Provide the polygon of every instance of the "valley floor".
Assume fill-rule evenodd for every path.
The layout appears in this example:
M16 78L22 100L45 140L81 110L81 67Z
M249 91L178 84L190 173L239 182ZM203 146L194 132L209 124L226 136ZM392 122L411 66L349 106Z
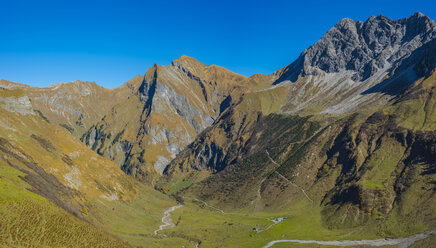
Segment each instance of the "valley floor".
M276 247L328 247L332 246L351 247L423 247L418 243L435 237L436 231L429 231L403 238L387 238L378 236L365 228L360 228L337 230L331 230L321 227L319 209L315 207L309 207L304 211L298 213L292 211L272 214L247 212L227 212L197 199L186 197L184 205L175 205L163 212L162 225L156 230L159 234L154 237L160 241L158 247L196 247L257 247L261 248ZM184 240L183 244L176 241Z

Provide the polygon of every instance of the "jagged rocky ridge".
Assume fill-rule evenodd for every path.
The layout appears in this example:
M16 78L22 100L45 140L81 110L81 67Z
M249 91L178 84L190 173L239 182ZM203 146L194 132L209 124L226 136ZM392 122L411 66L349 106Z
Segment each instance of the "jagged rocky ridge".
M398 73L397 69L419 48L435 38L436 36L436 26L433 20L419 12L410 17L398 20L392 20L381 15L370 17L366 22L356 21L346 18L342 20L326 33L321 39L308 49L303 52L295 62L285 68L283 74L276 83L288 79L292 81L297 80L298 76L315 75L321 70L327 73L337 73L345 70L349 71L353 71L352 79L355 81L364 81L379 71L386 69L390 69L389 75ZM384 68L389 65L391 68Z
M289 101L281 110L287 113L297 113L310 108L326 114L340 114L354 111L365 106L381 105L406 89L413 82L434 68L434 62L427 61L429 66L424 66L419 63L434 46L436 34L436 26L433 20L418 12L410 17L398 20L391 20L383 16L372 17L363 22L344 19L327 32L320 40L302 53L296 61L283 69L276 72L280 75L274 85L289 85Z

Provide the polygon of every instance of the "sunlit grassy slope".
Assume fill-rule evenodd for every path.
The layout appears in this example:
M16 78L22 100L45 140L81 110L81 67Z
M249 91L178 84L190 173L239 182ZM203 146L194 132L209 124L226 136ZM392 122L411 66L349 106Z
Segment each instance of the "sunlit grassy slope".
M48 122L33 110L28 98L22 90L12 90L0 89L0 187L0 246L63 247L127 247L131 245L146 247L162 247L189 242L185 240L168 238L164 240L153 236L153 231L159 227L164 210L177 203L166 196L140 184L120 170L114 163L98 155L83 144L75 137L62 127Z
M22 181L21 177L25 176L25 173L21 172L7 164L4 160L0 160L0 246L5 247L114 247L131 247L128 243L124 242L112 235L95 226L77 218L54 204L43 197L28 190L31 186Z

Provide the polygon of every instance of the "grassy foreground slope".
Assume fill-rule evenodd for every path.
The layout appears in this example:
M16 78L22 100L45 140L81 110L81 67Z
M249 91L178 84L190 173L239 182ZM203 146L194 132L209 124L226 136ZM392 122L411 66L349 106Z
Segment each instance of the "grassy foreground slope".
M21 177L25 177L24 173L12 167L2 159L0 162L0 214L2 217L0 223L0 245L10 247L119 247L131 247L128 243L124 242L112 235L91 224L77 218L43 197L28 190L31 186L22 181Z
M124 173L112 162L98 155L83 144L75 137L62 127L49 123L34 110L25 92L19 89L0 89L0 210L2 218L0 220L0 246L14 247L128 247L132 246L153 247L167 247L179 244L189 244L189 241L178 238L164 238L153 235L154 230L159 227L164 210L177 203L168 197L150 188L146 188Z

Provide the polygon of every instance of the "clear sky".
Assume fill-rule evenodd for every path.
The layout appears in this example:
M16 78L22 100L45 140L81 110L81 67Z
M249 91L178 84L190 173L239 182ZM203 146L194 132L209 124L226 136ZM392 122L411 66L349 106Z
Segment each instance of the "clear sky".
M194 57L206 64L216 64L241 74L249 76L255 73L269 74L290 63L306 48L315 42L338 21L345 17L363 21L372 15L382 14L392 19L401 19L419 11L436 20L436 1L414 0L385 1L381 0L328 1L324 0L277 1L273 0L255 1L202 0L197 1L181 0L175 1L165 0L143 1L79 1L41 1L1 0L0 5L0 78L37 86L47 86L52 83L77 80L92 81L109 88L117 87L138 74L144 74L154 63L166 65L183 54Z

